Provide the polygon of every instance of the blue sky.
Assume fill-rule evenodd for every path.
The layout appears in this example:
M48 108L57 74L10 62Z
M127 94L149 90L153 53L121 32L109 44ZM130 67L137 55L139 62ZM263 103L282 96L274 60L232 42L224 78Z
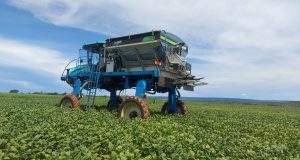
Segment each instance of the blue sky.
M194 92L181 91L184 96L215 97L226 97L281 100L299 100L300 90L300 31L300 2L296 0L281 1L277 0L225 0L172 0L160 1L156 0L144 1L132 0L124 1L110 0L112 1L96 0L75 1L67 0L45 0L41 1L27 0L5 0L0 2L0 91L5 92L15 88L23 92L43 91L52 92L70 92L71 88L60 80L60 75L65 65L71 60L77 57L79 48L85 43L104 39L115 36L125 35L159 29L164 29L182 37L190 47L188 59L192 64L193 73L199 76L204 76L209 85L197 88Z

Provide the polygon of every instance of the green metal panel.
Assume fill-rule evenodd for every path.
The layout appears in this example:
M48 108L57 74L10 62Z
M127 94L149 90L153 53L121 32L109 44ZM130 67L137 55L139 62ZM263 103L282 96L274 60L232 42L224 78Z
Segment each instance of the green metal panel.
M160 35L160 39L165 41L173 45L177 45L177 42L171 39L166 36L162 35Z
M155 36L147 36L145 37L144 37L142 41L144 42L151 41L155 40Z

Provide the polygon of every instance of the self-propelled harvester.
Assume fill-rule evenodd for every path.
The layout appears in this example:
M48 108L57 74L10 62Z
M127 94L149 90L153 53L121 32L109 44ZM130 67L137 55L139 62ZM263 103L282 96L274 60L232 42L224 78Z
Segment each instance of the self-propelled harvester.
M138 117L147 118L150 116L149 104L144 100L147 94L164 93L168 92L168 101L162 107L162 112L167 113L175 113L188 114L187 107L180 98L180 94L178 89L182 88L185 90L193 91L195 86L207 84L199 81L203 78L197 78L191 74L191 64L186 61L186 57L188 53L188 47L185 42L175 35L164 31L153 31L149 32L107 39L108 40L83 45L79 53L79 58L74 60L67 65L62 75L61 80L66 81L69 85L73 87L73 92L64 96L60 102L59 107L69 107L80 108L80 99L86 96L83 106L85 110L93 107L97 89L103 89L110 92L110 99L107 105L108 109L117 109L119 117L132 118ZM117 93L127 89L135 89L135 96L117 96ZM82 92L84 90L88 91L84 96ZM73 63L77 64L73 67L69 66Z

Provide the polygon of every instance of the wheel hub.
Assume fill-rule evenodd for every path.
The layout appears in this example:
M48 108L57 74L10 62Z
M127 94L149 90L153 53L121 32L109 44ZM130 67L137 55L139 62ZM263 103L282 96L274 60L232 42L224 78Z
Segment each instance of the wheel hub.
M141 111L138 104L137 104L133 102L129 102L125 107L124 105L123 111L122 113L123 117L130 119L134 119L134 118L142 116L141 115Z
M142 98L134 96L130 96L126 98L120 106L118 110L118 116L122 118L129 119L134 119L138 117L141 118L145 118L143 119L149 118L150 114L149 106L148 106L147 102L142 99Z
M136 118L138 115L139 114L135 111L134 111L129 114L129 118L132 119Z

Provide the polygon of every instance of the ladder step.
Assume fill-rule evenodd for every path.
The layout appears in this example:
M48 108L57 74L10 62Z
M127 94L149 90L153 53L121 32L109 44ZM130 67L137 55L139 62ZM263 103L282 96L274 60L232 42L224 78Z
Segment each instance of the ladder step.
M101 72L99 72L99 64L96 68L96 72L95 73L95 68L94 64L91 68L91 70L88 81L88 84L87 89L88 87L87 94L87 99L85 105L85 110L89 110L88 109L93 107L96 94L98 86L99 80L100 74L101 76Z

